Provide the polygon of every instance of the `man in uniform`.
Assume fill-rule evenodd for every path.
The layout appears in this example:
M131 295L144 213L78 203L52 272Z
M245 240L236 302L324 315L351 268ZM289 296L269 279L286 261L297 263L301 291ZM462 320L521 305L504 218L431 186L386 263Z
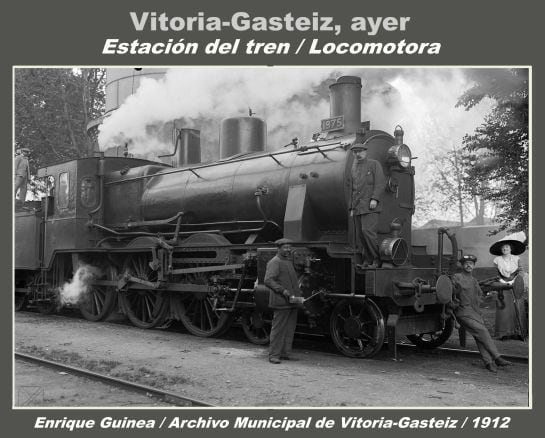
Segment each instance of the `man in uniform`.
M351 214L355 219L355 224L356 240L362 244L363 264L357 266L361 268L372 267L380 267L381 263L377 237L378 216L382 210L380 202L380 198L385 188L385 178L383 172L382 167L378 161L367 158L367 145L359 143L355 143L351 149L355 156L354 163L352 169L352 192L350 210Z
M463 271L453 275L452 279L454 287L454 294L453 305L455 314L458 321L474 338L486 368L490 371L496 373L497 371L497 366L505 366L512 365L512 363L502 358L488 330L485 325L480 308L481 299L483 294L478 282L472 274L477 258L472 255L465 255L458 261L461 263Z
M21 148L20 151L21 153L15 157L14 163L15 193L15 198L19 190L19 200L24 203L26 199L27 185L30 178L30 173L28 157L31 151L27 148Z
M269 296L269 307L274 310L271 333L270 334L269 361L274 364L279 364L283 360L299 360L290 356L297 319L298 310L295 304L290 303L290 297L301 297L302 293L298 284L298 279L291 258L292 247L291 246L292 241L288 239L280 239L275 242L278 246L277 254L267 264L264 282L272 291Z

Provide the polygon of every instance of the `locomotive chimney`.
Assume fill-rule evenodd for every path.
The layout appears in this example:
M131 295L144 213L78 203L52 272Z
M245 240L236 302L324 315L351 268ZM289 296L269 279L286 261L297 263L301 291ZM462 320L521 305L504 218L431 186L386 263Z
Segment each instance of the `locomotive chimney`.
M343 76L338 78L336 82L329 87L330 91L330 117L344 116L344 130L335 132L342 133L342 135L353 134L361 129L361 91L362 85L360 77L352 76Z
M180 142L177 149L172 163L174 167L182 167L188 165L201 163L200 133L200 131L195 129L181 128L179 134L179 140Z

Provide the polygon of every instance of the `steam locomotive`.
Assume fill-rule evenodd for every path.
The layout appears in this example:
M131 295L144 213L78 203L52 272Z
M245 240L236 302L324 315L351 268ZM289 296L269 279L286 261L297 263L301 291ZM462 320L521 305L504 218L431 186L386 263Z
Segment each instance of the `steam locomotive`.
M127 157L93 157L58 163L39 170L38 175L49 188L47 196L15 214L15 307L33 306L45 314L58 308L58 291L81 266L94 266L102 273L93 279L79 307L84 317L93 321L104 320L115 309L125 314L134 325L143 328L160 327L170 320L178 320L194 335L206 337L223 334L234 321L240 322L248 338L256 344L267 344L271 319L267 287L262 284L267 262L276 254L275 240L284 237L294 240L293 260L305 299L299 310L298 331L329 334L338 350L350 357L370 357L376 354L387 340L391 353L396 355L396 338L405 334L416 345L433 348L448 340L454 324L444 311L453 291L447 275L456 264L456 238L446 230L438 231L439 251L433 255L411 244L411 221L415 208L414 170L411 153L399 125L391 135L361 122L361 78L344 75L330 86L330 118L321 121L321 132L304 144L295 139L282 149L265 151L266 126L263 120L250 116L224 119L220 134L220 160L202 163L199 130L179 129L171 165ZM382 266L370 269L361 268L361 249L355 237L354 221L349 212L353 158L350 148L355 142L368 145L368 156L381 164L387 180L378 229ZM451 240L452 255L443 255L444 236Z

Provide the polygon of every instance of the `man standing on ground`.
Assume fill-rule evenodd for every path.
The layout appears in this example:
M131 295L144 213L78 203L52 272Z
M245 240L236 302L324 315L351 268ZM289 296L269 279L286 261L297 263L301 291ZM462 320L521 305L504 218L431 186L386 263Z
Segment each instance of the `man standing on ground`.
M485 325L480 308L480 304L483 293L477 281L472 274L477 258L472 255L465 255L458 261L461 263L463 271L453 275L452 279L454 287L454 294L453 305L455 314L458 321L474 338L486 368L493 373L497 372L497 366L505 366L513 364L502 358L488 330Z
M378 161L367 158L367 145L359 143L355 143L351 149L355 156L354 163L352 169L352 192L350 210L351 216L355 217L355 230L357 242L362 244L363 264L358 266L359 268L374 267L380 267L381 263L377 237L378 218L382 208L380 202L380 198L385 188L385 178L381 165Z
M291 245L292 241L288 239L280 239L275 242L278 246L278 250L277 255L270 260L267 265L264 281L265 285L272 290L269 297L269 307L273 309L274 313L270 337L269 356L269 361L274 364L279 364L283 360L298 360L290 356L297 319L298 310L295 304L290 303L290 297L301 297L302 293L299 287L297 275L295 271L291 257L292 249Z
M27 184L30 179L30 171L28 158L30 151L28 148L22 148L20 154L15 157L14 163L15 193L15 198L19 190L19 198L20 202L24 203L26 199L27 188Z

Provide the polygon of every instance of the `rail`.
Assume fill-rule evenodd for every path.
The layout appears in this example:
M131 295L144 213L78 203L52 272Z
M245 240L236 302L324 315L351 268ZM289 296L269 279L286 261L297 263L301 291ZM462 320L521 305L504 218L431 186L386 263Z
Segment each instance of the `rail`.
M15 358L51 368L61 369L63 371L100 381L114 386L119 387L133 391L151 395L173 405L186 407L190 406L209 407L213 407L213 405L178 394L153 387L105 375L84 369L34 356L18 352L14 352Z

